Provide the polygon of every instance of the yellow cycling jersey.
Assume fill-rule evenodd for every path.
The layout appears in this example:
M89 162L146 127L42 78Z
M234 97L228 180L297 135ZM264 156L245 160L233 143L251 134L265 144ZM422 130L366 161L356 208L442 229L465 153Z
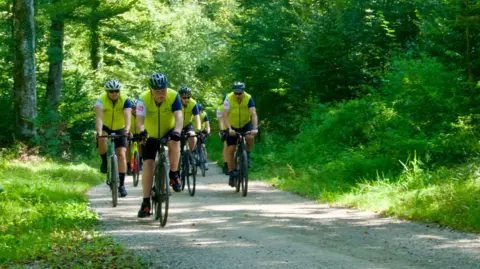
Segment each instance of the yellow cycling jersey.
M200 120L201 126L200 130L203 131L205 130L206 124L206 118L208 121L208 117L206 112L204 110L200 115ZM198 130L197 126L196 125L196 121L193 121L194 130Z
M106 92L98 97L98 99L101 103L102 111L103 109L103 125L112 130L117 130L121 129L125 127L125 120L123 111L125 103L127 99L121 94L115 103L108 97L108 93Z
M149 136L155 138L163 138L169 131L175 127L175 119L174 112L180 110L180 105L179 107L173 105L180 102L178 94L175 90L167 89L167 94L165 100L158 106L157 106L153 97L151 94L150 89L141 94L137 106L137 115L145 116L144 122L144 126L147 131Z
M136 125L136 116L132 114L131 117L131 119L130 132L135 135L135 134L139 134L139 131L137 126Z
M194 115L193 114L193 110L195 107L197 103L196 102L193 98L190 98L189 102L186 106L182 104L182 113L184 121L183 123L183 127L185 127L191 123Z
M243 127L250 122L251 118L250 116L249 105L251 96L245 92L241 102L239 104L236 99L233 92L228 94L226 98L226 102L224 104L224 108L229 110L228 114L228 118L231 126L238 129Z

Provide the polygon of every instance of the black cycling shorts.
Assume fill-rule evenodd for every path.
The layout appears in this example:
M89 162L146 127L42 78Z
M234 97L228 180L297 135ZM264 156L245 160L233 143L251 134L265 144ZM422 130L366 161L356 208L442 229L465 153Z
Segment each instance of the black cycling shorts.
M244 132L251 131L253 128L251 121L241 128L231 128L237 132ZM234 146L237 144L238 138L235 134L235 136L231 136L228 134L227 133L227 137L226 141L228 146ZM228 130L226 131L228 132Z
M123 147L126 148L127 146L127 137L125 136L121 136L123 137L118 137L114 139L115 144L115 148ZM124 130L123 128L118 130L112 130L105 126L103 126L102 129L102 135L110 134L114 133L118 135L124 135Z
M160 145L159 139L155 138L151 138L153 139L147 139L146 143L142 145L142 156L143 160L155 160L156 155ZM165 138L170 139L171 136L174 130L175 129L171 129L171 130L167 132L167 134L163 137L161 138Z

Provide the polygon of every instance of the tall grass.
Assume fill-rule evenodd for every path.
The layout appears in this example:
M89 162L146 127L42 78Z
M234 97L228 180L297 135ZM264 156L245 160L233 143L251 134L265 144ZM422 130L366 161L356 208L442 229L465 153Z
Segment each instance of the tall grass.
M418 158L414 158L402 165L404 169L401 175L394 179L379 175L375 180L366 180L355 187L351 193L338 196L336 201L351 206L378 211L388 215L394 215L408 219L434 222L459 229L480 231L480 162L475 160L455 168L440 168L430 171Z
M29 161L13 161L3 162L0 168L0 184L5 189L0 194L0 265L8 265L21 267L34 264L43 267L69 268L76 267L119 267L141 268L141 262L125 251L110 239L101 237L95 229L98 222L96 214L89 209L88 200L84 193L91 187L102 182L103 177L94 169L84 164L60 164L39 159L34 159Z

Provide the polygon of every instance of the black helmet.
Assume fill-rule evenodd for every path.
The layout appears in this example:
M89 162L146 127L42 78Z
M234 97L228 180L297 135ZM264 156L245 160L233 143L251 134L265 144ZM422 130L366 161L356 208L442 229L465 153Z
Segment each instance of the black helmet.
M241 82L234 82L232 87L233 91L244 91L245 87L245 84Z
M105 86L105 90L107 91L116 90L120 90L122 86L118 80L110 80L106 82Z
M150 87L153 89L166 89L168 86L167 78L164 74L160 73L154 73L150 76L149 83Z
M199 110L203 110L203 105L199 103L197 105Z
M190 96L192 95L192 90L186 86L182 86L179 90L179 94L183 96L183 95Z

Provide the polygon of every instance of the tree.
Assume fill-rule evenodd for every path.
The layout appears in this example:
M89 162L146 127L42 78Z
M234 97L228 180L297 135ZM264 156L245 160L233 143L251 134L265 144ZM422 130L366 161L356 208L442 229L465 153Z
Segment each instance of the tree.
M50 46L47 53L49 62L49 68L48 79L45 98L46 104L51 110L56 111L60 102L60 97L62 85L62 77L63 55L64 32L65 24L65 13L59 12L51 15L50 38ZM59 0L54 0L53 3L54 6L60 2Z
M30 138L36 136L36 129L33 122L37 116L36 76L35 57L35 38L34 9L33 0L14 0L14 16L15 52L14 75L14 104L16 128L16 132L22 140L26 141Z

